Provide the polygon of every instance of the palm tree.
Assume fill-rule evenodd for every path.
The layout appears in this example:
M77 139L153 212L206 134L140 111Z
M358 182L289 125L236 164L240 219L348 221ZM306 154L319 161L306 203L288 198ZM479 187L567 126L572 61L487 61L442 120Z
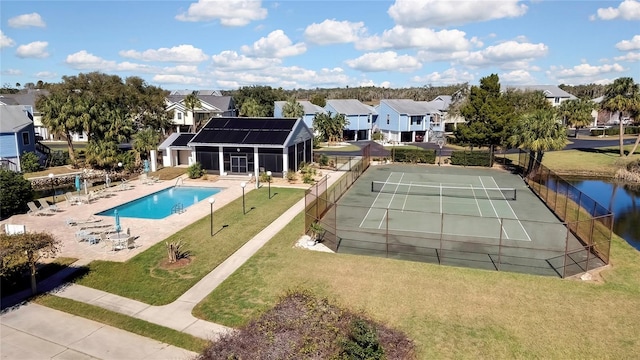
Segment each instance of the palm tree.
M326 113L316 113L313 120L313 125L314 131L317 131L322 139L331 142L336 141L341 138L345 127L349 125L349 122L343 114L336 114L333 118L331 112Z
M635 84L632 77L623 77L617 79L611 84L606 87L605 91L605 95L602 103L601 108L612 113L619 112L619 139L620 157L624 157L624 125L621 118L623 114L637 113L640 112L640 84ZM635 151L640 138L640 134L633 149Z
M581 127L590 125L593 120L591 113L596 107L596 105L592 100L579 99L563 101L557 109L558 115L565 119L567 125L575 127L575 137L577 137L579 128Z
M284 105L282 110L283 112L283 116L285 117L292 118L296 118L298 119L303 117L304 115L304 110L303 106L294 99L289 99Z
M267 112L265 108L256 100L253 98L247 98L242 104L240 111L240 115L248 117L262 117L266 116Z
M184 100L185 107L189 110L192 116L193 122L192 129L191 127L191 132L197 132L199 126L198 122L200 121L196 117L195 109L202 106L200 99L199 99L196 91L191 92L193 93L187 95Z
M136 154L136 164L139 165L141 164L143 153L145 158L148 158L151 150L155 150L158 145L160 140L159 133L155 130L151 128L146 128L134 134L133 139L133 148Z
M536 160L528 171L535 170L542 160L545 151L556 150L561 150L566 145L567 139L566 132L564 128L558 120L556 111L552 109L543 109L522 115L518 120L513 134L509 139L509 145L523 149L528 150L532 158Z
M75 102L72 94L67 94L61 86L54 86L48 96L39 96L36 101L36 106L42 114L42 123L48 129L50 133L63 137L66 139L70 160L72 164L76 163L73 140L71 134L75 132L82 131L81 125L77 118Z

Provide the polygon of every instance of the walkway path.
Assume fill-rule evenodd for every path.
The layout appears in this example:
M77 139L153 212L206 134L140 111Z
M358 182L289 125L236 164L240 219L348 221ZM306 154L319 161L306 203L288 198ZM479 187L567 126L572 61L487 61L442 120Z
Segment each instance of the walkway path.
M233 329L218 324L195 318L191 313L194 307L243 264L265 244L289 223L298 214L304 210L305 202L304 197L254 237L175 301L167 305L159 306L153 306L141 302L80 285L70 284L55 290L55 295L105 308L112 311L127 315L193 335L205 339L214 339ZM340 178L343 172L329 172L327 186L329 187ZM115 358L115 356L101 357L105 359ZM6 313L2 318L2 323L7 315Z

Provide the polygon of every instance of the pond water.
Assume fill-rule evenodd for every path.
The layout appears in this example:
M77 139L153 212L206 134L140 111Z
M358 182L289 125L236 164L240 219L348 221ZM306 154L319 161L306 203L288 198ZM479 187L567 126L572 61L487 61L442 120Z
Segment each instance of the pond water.
M603 206L611 210L614 214L614 232L626 240L633 247L640 250L640 186L632 186L599 180L569 179L570 183Z

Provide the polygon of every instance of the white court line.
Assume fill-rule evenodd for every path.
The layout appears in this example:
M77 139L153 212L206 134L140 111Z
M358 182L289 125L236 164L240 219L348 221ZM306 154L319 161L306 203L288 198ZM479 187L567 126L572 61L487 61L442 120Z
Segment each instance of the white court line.
M442 215L443 211L443 204L442 187L442 183L439 183L439 192L440 198L439 196L440 204L440 212Z
M405 194L405 199L403 203L402 211L403 213L406 206L406 203L409 197L410 190L413 183L414 182L410 182L409 184L409 188L407 190L407 194Z
M401 177L396 186L396 188L393 193L388 205L387 204L387 209L389 209L391 204L395 197L397 191L401 182L403 177L404 177L404 173L402 173ZM385 217L386 216L383 216L379 224L378 229L380 229L384 221Z
M507 205L508 205L511 212L520 225L526 236L528 241L532 241L531 239L519 218L518 217L508 201L504 196L504 194L502 194L503 198L505 198ZM500 188L499 187L497 183L493 177L491 176L492 181L493 181L496 186L496 188Z
M479 204L477 197L474 190L473 185L469 185L471 189L474 196L474 199L480 215L480 217L483 217L483 215L480 207Z
M502 230L507 238L507 239L511 239L510 238L508 235L508 234L502 225L502 223L500 220L500 218L492 202L485 186L480 176L478 176L479 179L484 189L485 194L487 195L487 199L488 199L492 207L497 219L498 223L499 223Z
M370 206L368 211L362 221L359 227L362 228L362 226L366 220L378 199L378 198L382 192L379 192L371 206ZM385 185L387 183L393 174L393 172L391 172L388 177L385 181ZM384 185L383 186L384 188Z

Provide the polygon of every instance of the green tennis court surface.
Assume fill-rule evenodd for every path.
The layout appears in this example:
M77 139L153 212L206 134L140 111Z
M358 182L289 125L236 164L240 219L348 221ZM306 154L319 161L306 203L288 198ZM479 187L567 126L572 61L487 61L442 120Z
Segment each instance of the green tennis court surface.
M338 252L380 256L445 264L515 271L558 276L558 268L575 263L575 273L581 272L580 264L588 255L579 242L567 229L527 187L520 177L500 170L409 165L371 166L353 185L323 220L324 224L336 229L339 240ZM565 250L570 254L568 259L565 255Z

